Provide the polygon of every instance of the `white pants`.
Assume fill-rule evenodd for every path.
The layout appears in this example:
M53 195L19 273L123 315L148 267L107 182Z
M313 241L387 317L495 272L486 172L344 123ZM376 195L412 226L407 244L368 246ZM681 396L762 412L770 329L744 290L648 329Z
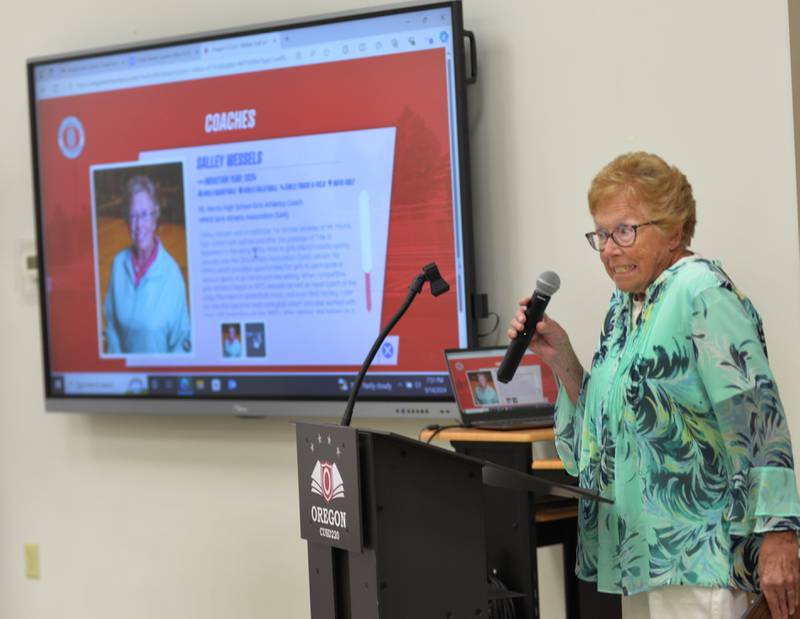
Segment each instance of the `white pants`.
M748 598L745 592L719 588L711 588L687 586L669 586L630 596L622 596L622 619L740 619L748 607Z

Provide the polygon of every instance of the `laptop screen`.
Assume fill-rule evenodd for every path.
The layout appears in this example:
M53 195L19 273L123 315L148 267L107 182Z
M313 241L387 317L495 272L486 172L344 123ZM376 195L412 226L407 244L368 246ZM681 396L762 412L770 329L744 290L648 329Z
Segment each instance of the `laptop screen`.
M497 370L506 352L505 347L478 349L457 349L445 351L445 356L457 404L465 421L520 417L535 413L552 413L558 391L556 380L552 370L534 353L526 351L513 379L505 384L497 380Z

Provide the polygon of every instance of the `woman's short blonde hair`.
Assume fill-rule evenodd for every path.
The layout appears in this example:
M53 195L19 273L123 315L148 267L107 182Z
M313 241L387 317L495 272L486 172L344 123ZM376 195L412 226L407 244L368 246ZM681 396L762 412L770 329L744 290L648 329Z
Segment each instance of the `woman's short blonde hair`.
M684 247L688 247L693 236L696 223L696 206L691 186L686 177L677 167L671 166L656 155L644 152L634 152L621 155L604 167L594 178L589 189L588 198L590 212L593 217L603 202L624 192L628 192L653 220L658 222L659 227L669 232L681 230L681 241Z
M144 193L148 195L153 203L157 215L160 215L160 207L157 188L153 181L149 177L142 175L136 175L129 179L125 185L123 199L126 210L130 211L134 196L139 193Z

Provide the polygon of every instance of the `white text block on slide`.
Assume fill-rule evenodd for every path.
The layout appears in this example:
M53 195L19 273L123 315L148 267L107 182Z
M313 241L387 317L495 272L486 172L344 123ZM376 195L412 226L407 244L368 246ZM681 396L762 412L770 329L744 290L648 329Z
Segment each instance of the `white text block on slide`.
M505 405L530 404L546 404L547 400L544 395L543 391L541 367L537 365L520 365L512 381L505 384L497 380L495 368L487 368L491 373L497 387L497 391L500 402Z
M315 365L360 364L379 332L385 273L395 140L395 127L143 152L139 159L144 162L183 160L186 180L186 211L192 233L189 245L188 276L190 281L194 354L192 364ZM243 334L249 325L263 335L265 344L258 356L249 354L246 345L238 357L225 356L222 343L226 325L239 324ZM148 358L128 359L131 365L148 364Z

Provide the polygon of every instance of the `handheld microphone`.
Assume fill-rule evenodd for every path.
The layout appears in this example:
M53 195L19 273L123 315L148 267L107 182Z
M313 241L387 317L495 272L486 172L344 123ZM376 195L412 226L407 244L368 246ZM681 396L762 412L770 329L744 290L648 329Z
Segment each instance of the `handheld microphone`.
M497 377L500 382L505 383L511 381L527 348L535 333L537 324L541 321L551 296L557 292L560 286L560 278L555 272L545 271L538 276L536 287L525 310L526 322L523 330L510 343L497 372Z

